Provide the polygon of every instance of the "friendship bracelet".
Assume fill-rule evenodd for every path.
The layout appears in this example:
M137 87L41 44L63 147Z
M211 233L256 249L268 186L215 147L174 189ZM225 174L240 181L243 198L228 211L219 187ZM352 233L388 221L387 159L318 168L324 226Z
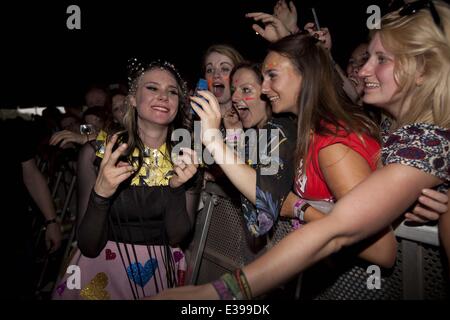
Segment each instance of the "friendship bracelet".
M244 286L243 282L240 276L240 269L236 269L233 275L234 275L235 278L237 283L238 283L240 290L243 294L243 298L246 300L248 300L247 293Z
M248 300L251 300L253 297L250 286L248 282L244 272L240 269L237 269L236 271L236 275L238 275L242 283L244 288L244 292Z
M298 219L299 219L300 212L301 208L306 202L303 198L299 198L294 204L293 209L294 217Z
M227 286L233 297L233 300L242 300L243 298L243 292L240 291L239 285L233 275L229 273L225 273L227 274L222 275L221 279L223 280L226 286Z
M214 288L218 294L221 300L233 300L233 296L229 290L226 286L223 280L215 280L217 281L213 281L212 284Z
M294 207L294 216L302 223L306 223L304 216L306 211L310 206L310 204L306 202L307 201L301 198L300 198L295 202Z

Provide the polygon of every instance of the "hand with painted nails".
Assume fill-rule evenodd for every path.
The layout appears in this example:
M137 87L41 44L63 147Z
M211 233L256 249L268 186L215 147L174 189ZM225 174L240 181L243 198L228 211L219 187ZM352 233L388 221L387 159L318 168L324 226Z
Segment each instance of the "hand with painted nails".
M187 148L183 148L180 150L184 153L182 155L178 156L174 160L174 166L173 168L174 174L169 182L170 187L175 188L179 187L188 181L196 174L198 166L197 155L195 151L191 149Z
M440 216L448 211L448 194L431 189L424 189L421 196L418 198L417 202L412 211L405 214L406 221L411 221L419 223L426 223L431 221L435 221L439 220Z
M288 5L285 0L279 0L276 4L274 8L273 15L277 18L284 24L291 34L298 33L299 29L297 25L298 14L294 3L291 0Z
M253 24L252 27L255 32L259 34L269 42L275 42L289 35L290 31L287 28L281 21L281 20L274 16L266 13L260 12L255 12L251 13L247 13L246 16L248 18L252 18L256 21L260 21L264 24L264 28L256 24Z
M320 31L317 31L314 23L310 22L305 25L304 28L309 34L317 38L318 40L322 42L324 47L329 50L331 50L332 46L332 41L330 33L328 28L321 28Z
M196 112L199 117L201 121L201 136L202 142L206 148L212 143L219 140L222 141L222 135L219 129L222 119L219 103L216 98L211 92L207 91L198 91L197 93L200 97L190 96L192 109Z
M124 153L127 147L127 144L122 144L112 153L112 149L118 139L118 135L113 135L110 141L107 143L103 159L100 165L98 176L95 183L94 190L97 194L105 198L111 197L116 191L119 185L133 174L134 168L128 163L119 160L120 156L124 155Z

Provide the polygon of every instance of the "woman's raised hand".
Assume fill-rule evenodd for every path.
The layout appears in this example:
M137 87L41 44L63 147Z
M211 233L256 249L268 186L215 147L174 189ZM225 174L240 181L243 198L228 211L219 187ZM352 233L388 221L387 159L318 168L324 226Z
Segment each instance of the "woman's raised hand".
M179 187L185 183L189 180L196 174L198 166L197 155L195 151L191 149L187 148L183 148L180 150L184 153L180 156L178 156L173 160L174 164L173 170L174 174L169 182L170 187L175 188Z
M332 46L332 39L328 28L321 28L318 32L315 27L315 23L309 22L304 27L304 28L310 35L315 37L320 41L321 41L323 45L326 49L331 50Z
M134 173L134 168L128 162L118 161L120 156L123 155L128 145L123 142L113 153L112 149L118 138L118 135L113 135L109 142L107 143L103 159L100 165L99 173L93 190L99 195L106 198L111 197L115 192L120 184L127 179Z
M289 6L285 0L279 0L276 4L274 8L273 15L281 21L286 27L291 34L296 33L300 30L297 25L298 16L297 11L295 5L293 1L289 1Z
M201 120L201 139L203 144L208 148L208 145L219 140L222 141L222 135L219 129L221 122L222 118L219 104L215 96L211 92L207 91L198 91L197 94L201 97L191 96L191 105L194 111L197 113Z
M252 18L256 21L261 21L264 25L264 29L260 26L256 24L252 25L253 30L259 34L269 42L275 42L289 35L290 33L286 26L279 19L273 15L261 12L254 12L248 13L246 15L247 18Z

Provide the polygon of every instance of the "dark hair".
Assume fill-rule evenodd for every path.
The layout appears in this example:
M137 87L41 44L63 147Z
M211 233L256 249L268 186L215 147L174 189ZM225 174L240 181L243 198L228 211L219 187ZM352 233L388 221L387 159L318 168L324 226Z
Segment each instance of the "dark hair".
M230 79L231 87L232 89L232 85L231 80L237 71L241 69L246 69L251 71L255 74L259 84L262 85L263 81L264 81L264 77L261 70L261 65L262 64L249 61L243 61L235 66L232 70L230 74ZM271 103L270 102L266 95L262 95L260 100L266 101L267 103Z
M236 72L240 69L248 69L254 72L257 76L257 79L261 85L264 79L261 70L261 64L248 61L243 61L235 66L233 69L230 74L230 79L233 77Z
M359 134L366 133L378 139L377 125L370 120L364 113L362 108L352 103L343 90L340 81L329 54L317 39L309 35L303 34L296 34L284 38L270 45L269 51L275 52L289 59L302 77L302 84L297 103L298 111L297 146L296 154L297 166L303 158L303 164L307 165L307 156L310 143L310 131L322 135L336 135L338 130L342 129L348 134L354 132Z

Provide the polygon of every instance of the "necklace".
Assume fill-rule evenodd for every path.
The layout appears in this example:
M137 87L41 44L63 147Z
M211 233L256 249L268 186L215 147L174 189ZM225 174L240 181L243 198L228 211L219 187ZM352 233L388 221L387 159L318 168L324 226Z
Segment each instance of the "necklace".
M143 154L143 164L138 173L132 180L132 185L136 185L157 186L163 186L168 185L169 180L172 175L172 164L169 159L166 155L166 146L164 143L159 149L155 149L147 147L145 147ZM132 161L137 165L138 160L137 156L138 154L136 152L136 156Z

